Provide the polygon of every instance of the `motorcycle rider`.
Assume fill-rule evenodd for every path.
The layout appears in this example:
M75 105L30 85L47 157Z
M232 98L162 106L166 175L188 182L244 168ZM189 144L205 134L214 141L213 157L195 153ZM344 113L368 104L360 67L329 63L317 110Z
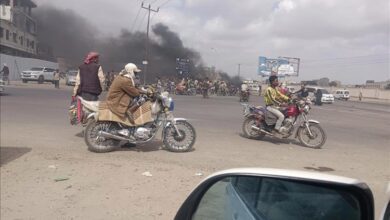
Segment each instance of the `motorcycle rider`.
M147 94L147 92L141 89L137 88L135 82L136 78L136 74L141 71L136 65L132 63L127 63L125 67L113 81L109 89L107 96L106 102L110 110L119 117L125 120L125 117L129 117L130 121L133 121L132 114L128 111L132 104L134 99L141 94Z
M269 77L269 81L270 85L266 90L264 97L266 106L267 107L265 108L279 118L278 119L275 126L275 130L280 133L283 133L281 126L284 120L284 114L278 109L281 105L284 102L288 102L289 98L280 92L278 88L279 82L278 83L278 78L276 75L272 75Z
M306 98L309 94L309 93L306 87L305 83L302 83L301 85L301 89L293 93L293 94L297 94L299 98Z
M244 95L248 95L249 97L249 87L248 86L244 81L241 85L241 97L244 97Z
M99 54L95 52L90 52L85 59L83 64L79 66L79 69L76 77L76 81L74 89L72 98L78 95L84 99L88 101L97 101L98 97L101 93L104 87L105 77L102 68L99 64Z

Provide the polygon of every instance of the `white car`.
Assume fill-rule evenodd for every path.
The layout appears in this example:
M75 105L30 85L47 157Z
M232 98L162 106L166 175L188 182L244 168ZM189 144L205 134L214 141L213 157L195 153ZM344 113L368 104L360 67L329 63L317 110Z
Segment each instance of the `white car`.
M336 99L342 100L346 100L346 101L350 98L350 94L349 91L344 89L345 90L337 90L334 96L335 96Z
M199 184L186 199L175 216L175 220L219 219L230 220L298 220L307 219L330 220L340 219L345 220L374 220L374 198L372 192L366 183L358 180L345 177L313 172L290 170L259 168L238 168L215 173L208 177ZM389 196L387 200L379 220L390 220Z
M306 87L309 93L309 97L313 103L314 102L316 101L316 95L319 90L322 93L321 100L322 103L330 103L330 104L334 102L334 98L333 94L329 93L326 89L318 87Z
M53 82L53 76L55 69L51 68L43 67L34 67L29 70L23 71L21 74L21 78L23 83L27 83L29 81L36 81L40 84L44 83L45 81L52 82Z
M74 86L76 82L76 78L78 71L76 70L71 70L67 72L66 75L66 85L70 86Z

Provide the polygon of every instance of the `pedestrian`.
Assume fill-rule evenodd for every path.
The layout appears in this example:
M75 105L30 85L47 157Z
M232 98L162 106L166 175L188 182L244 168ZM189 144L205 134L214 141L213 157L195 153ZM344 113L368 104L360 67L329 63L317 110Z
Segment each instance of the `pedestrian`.
M317 89L316 94L316 105L317 105L321 106L322 104L322 90L321 89Z
M4 82L7 81L7 85L10 85L9 74L9 69L6 63L4 63L3 66L3 68L0 72L1 73L3 73L3 77L2 78Z
M86 57L83 64L79 66L79 69L76 77L76 81L73 93L73 97L79 95L84 99L88 101L97 101L98 97L101 93L104 86L105 79L104 74L102 68L99 64L99 54L95 52L90 52Z
M363 95L362 94L362 90L360 90L359 93L359 101L362 101Z
M59 71L60 70L56 69L53 74L53 79L55 87L55 88L59 89L60 75Z

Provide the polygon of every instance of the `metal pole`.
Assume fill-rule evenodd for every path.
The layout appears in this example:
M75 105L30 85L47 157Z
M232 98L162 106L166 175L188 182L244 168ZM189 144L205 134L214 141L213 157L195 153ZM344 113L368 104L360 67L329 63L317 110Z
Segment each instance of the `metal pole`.
M240 80L240 68L241 64L238 64L238 77Z

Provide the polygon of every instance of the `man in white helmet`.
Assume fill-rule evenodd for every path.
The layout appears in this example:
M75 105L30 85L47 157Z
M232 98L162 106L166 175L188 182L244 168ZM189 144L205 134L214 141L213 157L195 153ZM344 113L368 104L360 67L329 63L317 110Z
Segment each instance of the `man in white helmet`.
M110 110L118 116L124 120L126 117L130 117L126 113L132 102L134 98L138 97L141 94L146 94L146 92L142 90L137 88L135 82L136 74L141 71L136 65L132 63L128 63L125 67L113 81L109 89L107 96L107 104Z

